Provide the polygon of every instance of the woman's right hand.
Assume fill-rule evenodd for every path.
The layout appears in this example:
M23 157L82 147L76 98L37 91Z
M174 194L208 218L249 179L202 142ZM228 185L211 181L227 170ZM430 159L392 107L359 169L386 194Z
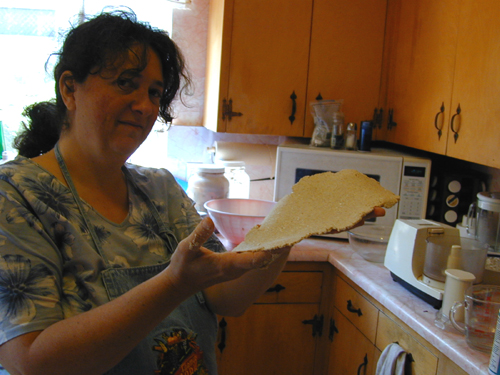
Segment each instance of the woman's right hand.
M216 253L207 249L202 246L210 237L213 233L215 228L213 222L209 217L205 217L190 235L182 241L179 244L171 259L171 262L166 271L170 275L171 281L181 288L188 288L190 293L194 293L219 283L232 280L238 278L249 271L254 269L258 269L267 266L273 259L273 252L269 251L247 252L234 252Z

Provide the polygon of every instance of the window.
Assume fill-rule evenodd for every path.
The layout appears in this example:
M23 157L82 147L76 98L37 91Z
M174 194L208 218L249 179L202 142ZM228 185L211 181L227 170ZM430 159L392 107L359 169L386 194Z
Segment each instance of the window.
M0 43L3 52L0 67L2 74L0 96L0 121L3 127L5 150L13 151L12 142L24 118L22 114L24 108L33 103L54 98L54 82L52 78L53 58L49 59L50 55L58 50L65 33L73 24L77 24L85 15L90 16L114 7L128 7L135 12L139 20L145 21L156 27L166 30L171 34L172 28L172 9L180 6L173 0L68 0L64 1L54 0L15 0L0 0Z

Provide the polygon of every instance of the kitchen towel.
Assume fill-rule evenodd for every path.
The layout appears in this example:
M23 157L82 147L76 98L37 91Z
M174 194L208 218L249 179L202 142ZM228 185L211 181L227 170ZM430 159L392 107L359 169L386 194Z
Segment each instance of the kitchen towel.
M377 364L376 375L407 375L411 373L411 367L409 372L405 373L407 354L405 350L397 343L392 343L385 348L382 353Z

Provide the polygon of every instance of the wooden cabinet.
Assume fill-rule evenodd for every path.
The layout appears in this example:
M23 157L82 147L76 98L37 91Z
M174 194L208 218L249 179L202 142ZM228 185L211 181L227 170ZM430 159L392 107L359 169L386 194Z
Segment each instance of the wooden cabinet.
M386 91L385 115L391 112L393 120L385 137L388 141L415 148L499 168L500 162L497 149L500 144L500 127L496 125L500 120L497 102L500 97L500 69L497 63L500 53L496 41L500 36L500 25L496 21L500 15L500 3L494 0L481 1L465 0L458 3L452 0L419 0L415 1L389 0L388 17L383 86Z
M376 366L380 352L375 346L375 342L378 314L377 308L338 276L335 280L334 303L333 313L329 325L329 338L331 342L328 370L328 375L357 374L371 375L375 374Z
M349 374L374 375L382 351L390 344L396 342L411 356L412 375L466 375L464 371L429 343L368 295L343 274L336 270L328 263L289 262L273 287L239 318L219 317L219 336L216 346L219 374L224 375L286 374L295 375L344 375Z
M328 264L310 264L290 263L269 291L245 312L244 316L236 318L219 317L219 337L216 350L218 359L219 371L220 375L288 374L321 374L326 356L323 351L323 324L328 294L322 294L328 287L331 268Z
M382 350L392 343L396 342L409 354L411 354L412 362L411 360L412 371L412 375L436 374L438 362L438 357L434 354L413 336L385 314L381 313L379 319L379 323L377 327L377 335L376 346L381 350Z
M375 374L378 361L383 350L389 345L396 342L411 356L407 360L411 360L411 370L413 375L461 375L466 373L450 360L384 308L370 298L364 291L360 289L343 275L336 272L333 291L334 306L330 315L329 341L330 349L328 368L328 375L341 374L361 374L368 375Z
M360 0L301 0L285 1L243 0L213 0L210 4L204 125L209 129L221 132L252 134L266 134L311 137L314 125L308 104L320 94L325 99L345 99L343 111L347 121L357 122L372 117L373 109L378 105L385 21L386 0L376 0L368 2Z
M345 317L338 309L334 308L330 324L332 342L330 349L328 375L334 375L357 374L370 375L375 374L376 366L380 352L376 349L375 345L362 334L360 330Z
M500 35L500 2L493 0L476 1L472 0L465 0L461 2L460 15L460 25L458 37L457 53L451 110L454 114L460 105L461 112L457 119L455 129L459 135L457 142L449 133L447 155L500 169L500 155L498 151L500 144L500 112L498 104L500 100L500 67L498 63L500 56L500 48L498 42Z

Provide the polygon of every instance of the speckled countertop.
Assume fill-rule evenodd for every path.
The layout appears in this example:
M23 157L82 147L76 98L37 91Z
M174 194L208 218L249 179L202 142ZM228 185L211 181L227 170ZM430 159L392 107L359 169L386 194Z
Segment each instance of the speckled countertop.
M438 328L434 325L435 314L437 310L427 303L412 294L399 284L393 281L388 270L381 263L372 263L365 260L351 249L349 243L345 240L317 238L304 240L292 248L289 261L329 262L366 292L370 296L377 301L459 366L470 374L488 374L489 355L467 347L464 336L451 327L445 330Z

